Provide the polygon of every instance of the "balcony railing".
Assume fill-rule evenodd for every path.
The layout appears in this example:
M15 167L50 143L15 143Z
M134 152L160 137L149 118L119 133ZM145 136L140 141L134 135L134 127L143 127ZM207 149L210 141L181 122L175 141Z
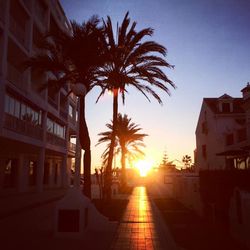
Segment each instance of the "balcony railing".
M18 23L15 19L15 18L10 15L10 29L13 34L20 43L26 48L28 48L28 41L25 28L24 28L19 24Z
M7 78L9 81L20 89L23 90L27 89L27 72L22 72L10 63L8 63L7 76Z
M43 131L41 127L39 126L32 125L31 123L23 120L21 120L13 116L6 113L5 114L4 127L8 129L16 132L20 134L28 136L36 139L41 140L43 139Z
M47 142L53 145L59 146L62 147L66 147L66 140L55 135L51 133L47 132Z

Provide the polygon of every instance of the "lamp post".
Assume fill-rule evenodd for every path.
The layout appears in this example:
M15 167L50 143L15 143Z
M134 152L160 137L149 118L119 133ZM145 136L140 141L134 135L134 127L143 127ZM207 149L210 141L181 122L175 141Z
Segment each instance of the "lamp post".
M71 89L74 95L76 95L80 100L78 103L78 107L79 117L78 122L77 143L76 141L77 146L77 150L76 154L77 158L77 162L76 166L75 175L74 186L79 188L80 186L80 182L81 170L80 172L81 166L81 150L84 149L85 153L86 154L86 150L90 148L90 144L89 144L89 148L88 145L84 142L86 138L79 138L84 136L88 136L88 133L84 133L83 131L85 128L87 129L85 121L83 116L84 114L84 104L85 104L84 100L87 93L87 89L85 85L81 83L77 83L75 84L71 84ZM86 182L89 182L88 178L90 178L90 169L87 172L85 168L84 171L84 191L88 190L87 194L85 191L85 193L89 198L91 194L91 187L87 187L87 185L91 185L92 184ZM85 157L87 156L85 154L84 156L84 160L86 160ZM89 156L90 158L90 152L88 152ZM88 168L90 168L91 167L89 165ZM88 139L89 142L90 143L90 139L89 141Z

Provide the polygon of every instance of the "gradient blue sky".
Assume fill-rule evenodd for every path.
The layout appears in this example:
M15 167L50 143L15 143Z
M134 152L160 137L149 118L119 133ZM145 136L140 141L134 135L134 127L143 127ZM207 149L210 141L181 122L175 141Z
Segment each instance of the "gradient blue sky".
M192 156L195 148L195 130L203 97L218 97L225 93L235 97L241 96L241 90L250 79L250 0L156 0L152 1L144 0L60 0L68 18L81 22L96 14L101 18L110 15L113 21L121 23L126 11L130 12L130 18L138 23L138 29L153 27L155 31L152 39L164 45L168 50L167 61L175 66L175 70L166 70L167 75L172 79L177 86L177 90L171 89L171 98L159 92L165 105L161 106L153 99L150 103L133 89L129 89L125 106L120 105L120 111L129 115L135 123L140 124L144 132L149 134L145 141L147 147L145 151L148 159L152 159L158 164L161 160L165 149L170 160L181 159L183 155L188 154ZM92 150L93 154L92 169L101 164L100 157L103 150L102 146L94 147L98 139L97 134L105 129L105 124L112 118L112 97L107 95L98 104L94 104L98 93L98 88L87 96L87 120L92 141Z

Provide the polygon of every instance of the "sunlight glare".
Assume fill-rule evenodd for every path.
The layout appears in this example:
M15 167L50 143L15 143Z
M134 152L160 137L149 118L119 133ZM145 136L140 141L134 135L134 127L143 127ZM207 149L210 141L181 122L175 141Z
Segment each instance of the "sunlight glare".
M148 173L151 168L152 170L152 164L153 166L152 162L145 160L139 160L139 161L135 163L135 166L138 170L141 177L143 177L147 176Z

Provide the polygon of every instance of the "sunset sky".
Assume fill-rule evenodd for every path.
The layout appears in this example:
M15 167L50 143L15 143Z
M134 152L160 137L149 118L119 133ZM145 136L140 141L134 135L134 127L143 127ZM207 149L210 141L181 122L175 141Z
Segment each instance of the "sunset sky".
M128 114L133 120L143 128L143 132L150 134L145 140L147 147L145 151L147 159L152 160L156 163L160 163L165 150L170 160L176 159L181 160L182 156L186 154L193 156L193 152L195 148L195 130L203 97L218 97L226 93L234 97L241 97L241 90L250 79L250 0L156 0L152 1L141 0L60 0L68 18L81 22L96 14L100 17L106 18L109 14L113 21L121 23L125 13L129 10L132 21L136 21L139 29L150 27L156 29L152 39L168 48L167 61L175 66L175 70L166 70L166 74L172 79L177 86L177 90L171 89L171 97L159 92L165 105L161 106L153 99L150 104L139 92L129 89L125 106L119 105L120 112ZM95 145L98 139L97 133L107 130L104 125L112 119L112 97L108 95L95 104L99 89L97 89L88 95L86 108L88 125L92 142L92 170L101 164L100 157L104 147Z

